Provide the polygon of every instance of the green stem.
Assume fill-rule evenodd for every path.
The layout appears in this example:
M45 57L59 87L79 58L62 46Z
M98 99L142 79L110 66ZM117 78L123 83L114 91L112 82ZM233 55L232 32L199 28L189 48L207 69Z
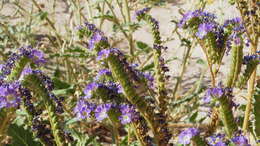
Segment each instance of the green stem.
M176 99L175 97L178 90L179 86L181 82L186 69L186 65L188 61L188 57L189 58L191 53L190 52L192 47L188 47L187 49L187 53L186 51L185 53L182 65L182 69L178 78L177 79L177 83L176 81L175 87L173 91L173 98Z
M245 113L243 125L243 130L246 134L248 128L250 113L251 113L252 99L254 92L255 86L255 82L257 66L256 66L253 71L252 75L250 77L248 84L248 90L247 103ZM251 50L251 54L252 54L256 53L258 42L258 36L254 36L254 41L257 41L253 43L251 43L252 47Z
M237 80L239 74L241 70L242 63L243 57L243 47L241 46L235 46L233 47L232 48L232 62L230 66L230 70L229 75L227 81L227 87L229 87L229 88L234 86L234 84Z

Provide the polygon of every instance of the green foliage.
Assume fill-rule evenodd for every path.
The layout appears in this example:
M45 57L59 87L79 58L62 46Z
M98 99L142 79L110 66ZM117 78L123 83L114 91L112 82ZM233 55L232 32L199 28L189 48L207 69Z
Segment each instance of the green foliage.
M39 142L35 141L34 142L35 138L34 139L33 135L28 129L24 129L22 126L18 126L15 124L11 124L8 129L8 135L12 137L12 142L11 144L7 144L7 146L41 146L41 144Z

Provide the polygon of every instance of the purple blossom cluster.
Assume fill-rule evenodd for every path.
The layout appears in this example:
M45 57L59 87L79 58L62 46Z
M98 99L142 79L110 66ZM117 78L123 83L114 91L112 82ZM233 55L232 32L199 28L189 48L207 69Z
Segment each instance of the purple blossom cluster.
M248 55L244 56L243 60L243 64L248 64L252 61L256 61L260 63L260 55L256 54L252 54L254 55Z
M5 108L18 107L21 101L21 95L20 90L19 90L21 86L19 82L14 82L10 83L3 83L0 87L0 109Z
M89 99L93 96L93 92L98 88L105 88L109 89L109 90L114 92L115 94L119 94L123 93L123 91L121 85L113 82L111 81L104 83L100 83L94 82L87 84L83 92L84 92L84 94L83 98L85 99Z
M223 26L227 31L228 35L229 33L228 39L226 43L227 47L230 49L232 45L241 46L243 42L242 35L246 34L245 33L245 28L242 22L241 18L237 17L235 18L226 20L223 25ZM249 44L248 39L246 39L246 42L245 43L247 47ZM246 36L244 37L247 38Z
M226 142L225 141L225 135L223 134L215 134L217 135L213 135L208 138L207 137L207 141L208 145L213 146L227 146Z
M218 87L212 88L207 89L206 93L203 99L203 102L206 103L210 103L212 99L212 97L215 98L222 98L224 96L232 96L232 88L224 88L221 83L220 85L219 83Z
M247 138L244 136L240 134L240 135L234 137L230 140L237 146L250 146L250 145Z
M196 11L189 11L183 15L183 17L178 24L178 27L182 28L183 27L187 27L189 24L191 20L196 19L199 21L199 24L208 23L215 23L216 16L214 14L207 12L199 10L194 10Z
M220 49L224 47L225 43L225 36L224 27L215 21L216 17L214 14L207 12L199 10L194 10L196 11L190 11L183 15L183 17L178 24L178 27L183 28L191 27L195 32L195 36L196 36L200 39L205 39L210 33L212 38L214 38L215 46L215 47Z
M186 145L190 144L191 141L193 137L198 135L199 134L199 130L196 128L189 128L185 130L180 133L178 137L178 143L181 144Z
M84 119L88 118L92 115L94 115L97 121L101 121L108 117L108 113L113 109L115 111L120 111L121 115L118 117L121 123L123 124L127 124L131 122L136 119L137 114L134 107L132 105L124 104L120 104L120 105L109 103L102 104L96 105L98 104L91 103L86 100L82 98L77 102L77 104L74 109L74 113L75 113L77 118L81 120Z
M127 124L131 122L132 120L137 118L138 116L135 111L135 110L134 106L127 104L123 104L119 106L120 112L122 113L120 117L119 115L119 120L120 120L122 124Z
M97 57L98 62L100 60L102 60L108 58L111 53L116 53L120 52L118 48L112 48L108 49L104 49L98 52Z
M98 73L95 78L96 82L98 80L103 76L110 76L113 74L107 69L102 69L98 71Z
M93 24L86 22L85 21L84 26L79 26L78 29L80 30L85 28L86 27L92 34L90 39L88 43L88 47L91 51L95 46L95 45L101 42L106 42L108 41L107 37L105 37L103 32L100 30Z
M18 53L12 53L8 59L5 64L1 65L0 69L1 75L0 79L1 77L2 81L6 76L10 74L15 65L17 61L18 60L24 57L28 57L30 59L37 65L41 65L46 63L46 58L45 60L44 53L42 51L34 49L30 46L26 46L28 47L22 47L18 49Z
M200 39L204 39L209 34L213 34L216 44L215 44L217 48L222 48L226 46L228 48L227 53L228 53L232 46L240 46L244 44L248 47L250 42L249 40L245 33L245 28L243 23L242 22L241 18L238 17L231 19L226 20L222 26L215 21L216 17L214 14L207 12L199 10L194 10L196 11L190 11L183 15L183 17L178 24L178 27L186 28L189 27L194 28L192 29L197 32L194 34ZM242 38L246 38L247 39L242 39Z
M147 7L145 8L144 8L135 12L135 16L138 17L142 15L143 15L151 10L151 8Z

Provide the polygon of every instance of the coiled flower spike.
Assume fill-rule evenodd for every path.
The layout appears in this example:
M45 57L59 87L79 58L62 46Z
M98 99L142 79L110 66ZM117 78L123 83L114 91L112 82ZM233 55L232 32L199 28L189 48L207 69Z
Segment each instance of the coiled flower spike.
M45 108L47 109L48 113L48 117L50 122L51 128L56 144L60 146L64 145L65 143L63 135L63 132L59 124L58 120L56 107L53 102L51 97L50 96L49 90L50 86L46 84L46 81L49 82L46 80L42 80L42 74L40 71L36 70L37 71L33 71L33 73L25 76L22 82L23 86L24 86L31 90L37 95L44 101Z

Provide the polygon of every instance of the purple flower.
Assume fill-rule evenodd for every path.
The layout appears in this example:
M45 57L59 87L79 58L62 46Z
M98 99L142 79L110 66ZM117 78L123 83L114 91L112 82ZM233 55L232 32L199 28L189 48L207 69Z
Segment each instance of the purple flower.
M95 32L92 36L90 40L89 41L89 49L93 49L96 43L100 42L102 39L102 34L99 32Z
M95 76L95 80L99 80L101 76L106 75L111 75L112 73L107 69L103 69L99 70L99 71L96 77Z
M219 134L211 136L207 139L208 144L211 146L226 146L226 143L223 141L225 136L224 134Z
M189 11L183 15L183 17L178 24L179 29L180 28L184 26L188 21L195 17L197 17L201 15L202 11L198 10L194 10L196 11Z
M211 102L211 91L209 88L206 92L205 96L203 98L203 103L207 104Z
M178 137L178 142L179 144L183 144L185 145L190 144L191 139L195 136L199 134L199 130L196 128L189 128L185 130L180 133Z
M244 56L243 60L243 64L248 64L252 61L256 61L260 62L260 55L256 54L252 54L254 55L248 55Z
M207 32L211 32L214 28L216 26L212 23L203 23L199 25L198 32L197 31L196 36L200 38L201 39L202 39L209 33Z
M211 99L211 97L218 98L220 98L224 95L230 95L232 93L232 89L230 88L225 88L221 87L223 86L220 82L218 86L219 87L211 88L207 89L206 92L205 97L204 95L203 102L206 103L210 103Z
M4 64L0 64L0 71L2 71L2 69L4 66Z
M123 93L123 89L121 85L119 84L117 84L117 93L119 94Z
M74 109L74 113L75 113L77 118L80 119L85 119L89 117L91 112L94 110L95 106L94 104L88 102L83 99L80 99L77 103L76 107Z
M145 8L144 8L135 12L135 17L141 16L142 15L150 11L152 9L148 7L147 7Z
M92 91L99 87L100 84L95 82L93 82L89 84L85 87L84 92L85 95L84 98L87 99L92 97Z
M241 135L238 135L240 136L237 136L231 139L231 141L235 144L237 145L235 146L250 146L249 142L248 144L248 140L245 136Z
M20 87L20 83L18 82L14 82L12 83L2 84L0 87L0 109L5 107L8 108L12 107L16 107L20 104L21 100Z
M224 27L228 27L230 25L234 25L242 23L241 18L237 17L236 18L225 20L224 24L223 25Z
M18 55L23 56L30 58L35 64L40 65L44 64L46 63L46 59L44 57L44 53L42 51L34 49L30 46L26 46L28 47L22 47L18 49L20 53L20 54Z
M153 86L154 78L150 73L143 73L144 78L148 81L148 86L151 87Z
M45 64L47 62L45 58L44 57L44 53L43 52L39 50L33 49L31 52L31 56L30 57L34 62L34 63L38 65Z
M99 52L98 53L97 60L100 60L105 59L110 55L111 51L110 49L104 49Z
M136 115L136 114L135 110L133 106L126 104L122 104L124 105L120 105L120 111L122 115L120 117L119 115L119 120L120 120L122 124L127 124L131 122L135 119Z
M29 67L26 68L25 67L21 74L21 77L24 77L25 76L33 73L33 70Z
M95 111L95 116L97 120L97 121L101 121L107 117L108 117L108 116L107 112L111 109L112 105L113 104L100 104L102 105L98 105Z

